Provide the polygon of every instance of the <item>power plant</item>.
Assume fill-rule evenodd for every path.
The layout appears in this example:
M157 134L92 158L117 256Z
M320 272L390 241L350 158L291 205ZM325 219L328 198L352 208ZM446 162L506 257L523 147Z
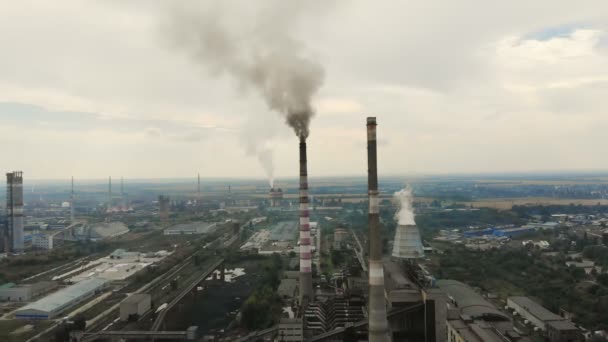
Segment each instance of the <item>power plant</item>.
M367 144L368 166L368 185L369 207L368 219L369 231L369 284L368 315L369 319L368 332L368 338L370 342L386 342L390 341L388 331L387 311L384 292L384 267L382 259L382 245L379 218L379 208L377 162L376 117L367 117Z
M283 198L283 190L280 188L273 188L275 187L271 188L269 192L270 206L272 207L276 207L280 206L280 204Z
M21 253L24 249L24 235L23 231L24 225L24 215L23 208L24 204L23 199L23 172L18 171L5 174L7 177L6 211L7 221L5 236L5 251L8 252L9 250L14 253Z
M313 294L312 275L311 240L310 229L308 187L307 162L307 153L306 138L302 135L300 136L299 153L300 176L299 183L299 191L300 213L299 217L300 243L300 278L299 297L302 308L306 307L308 303L314 300Z
M413 259L422 258L424 253L419 231L417 225L405 225L399 224L396 231L395 236L392 254L393 257L399 259Z

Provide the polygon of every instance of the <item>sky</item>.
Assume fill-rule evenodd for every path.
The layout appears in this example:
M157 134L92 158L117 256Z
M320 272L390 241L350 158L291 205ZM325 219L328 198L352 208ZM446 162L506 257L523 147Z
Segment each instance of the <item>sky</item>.
M234 32L245 34L254 25L275 28L297 41L302 52L324 67L323 85L313 97L315 112L308 140L310 176L364 175L366 171L366 116L377 116L379 168L380 175L608 170L608 110L608 2L604 0L570 1L566 0L504 1L469 0L293 1L209 1L202 10L227 7L222 12ZM295 177L298 173L298 141L281 114L269 109L259 93L225 74L213 72L195 56L170 41L167 24L175 20L174 2L146 0L106 0L18 1L0 0L0 148L3 171L23 170L25 178L36 179L128 177L149 178L202 177L266 177L246 137L253 137L259 148L272 152L276 177Z

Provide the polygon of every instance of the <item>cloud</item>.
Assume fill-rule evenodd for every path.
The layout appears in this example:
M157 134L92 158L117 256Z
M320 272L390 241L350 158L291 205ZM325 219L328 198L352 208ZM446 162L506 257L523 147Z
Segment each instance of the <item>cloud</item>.
M318 114L313 122L309 154L311 175L365 174L365 135L365 115L378 116L379 138L391 142L379 147L379 170L381 174L564 169L608 169L608 160L596 156L608 154L601 127L607 127L608 119L603 110L608 79L608 3L604 0L591 0L584 5L546 0L495 2L476 0L457 1L352 1L336 3L320 17L304 16L293 29L293 35L307 45L326 69L326 80L317 97ZM166 6L160 1L65 1L49 4L31 1L7 2L0 6L0 102L27 104L41 110L0 106L0 123L3 142L22 141L17 151L4 154L6 165L23 166L31 177L51 172L41 163L51 157L68 161L78 151L80 173L103 177L111 166L140 177L190 175L211 154L215 163L204 171L211 175L239 175L264 177L254 156L243 155L238 133L253 125L250 118L263 117L256 125L282 126L281 119L269 114L264 102L250 92L236 93L229 79L209 77L188 59L166 49L159 40L159 29ZM280 131L265 143L275 146L276 176L297 176L297 143L288 131ZM54 163L56 176L71 173L69 163Z

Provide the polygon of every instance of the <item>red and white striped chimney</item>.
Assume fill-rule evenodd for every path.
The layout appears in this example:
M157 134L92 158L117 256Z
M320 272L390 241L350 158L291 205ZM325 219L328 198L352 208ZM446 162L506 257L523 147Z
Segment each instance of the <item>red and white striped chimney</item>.
M309 214L308 182L307 173L307 155L306 138L301 135L299 144L300 162L300 186L299 190L300 202L299 229L300 227L300 290L299 288L300 302L304 307L310 302L314 300L313 295L312 276L311 237L310 233Z

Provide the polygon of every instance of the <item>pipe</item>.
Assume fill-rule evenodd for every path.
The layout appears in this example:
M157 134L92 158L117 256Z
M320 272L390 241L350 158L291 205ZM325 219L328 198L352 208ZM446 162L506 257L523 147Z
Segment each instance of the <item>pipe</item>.
M304 136L301 136L299 146L300 160L300 186L299 190L300 202L299 228L300 232L300 286L299 293L301 306L305 308L309 302L313 301L312 273L310 232L309 217L309 207L308 190L306 141Z
M382 256L382 245L380 236L378 186L377 163L376 117L367 117L368 159L368 185L369 207L368 219L369 229L369 244L370 248L369 257L369 302L368 307L369 325L368 340L371 342L386 342L390 341L388 331L387 311L384 296L384 280Z

